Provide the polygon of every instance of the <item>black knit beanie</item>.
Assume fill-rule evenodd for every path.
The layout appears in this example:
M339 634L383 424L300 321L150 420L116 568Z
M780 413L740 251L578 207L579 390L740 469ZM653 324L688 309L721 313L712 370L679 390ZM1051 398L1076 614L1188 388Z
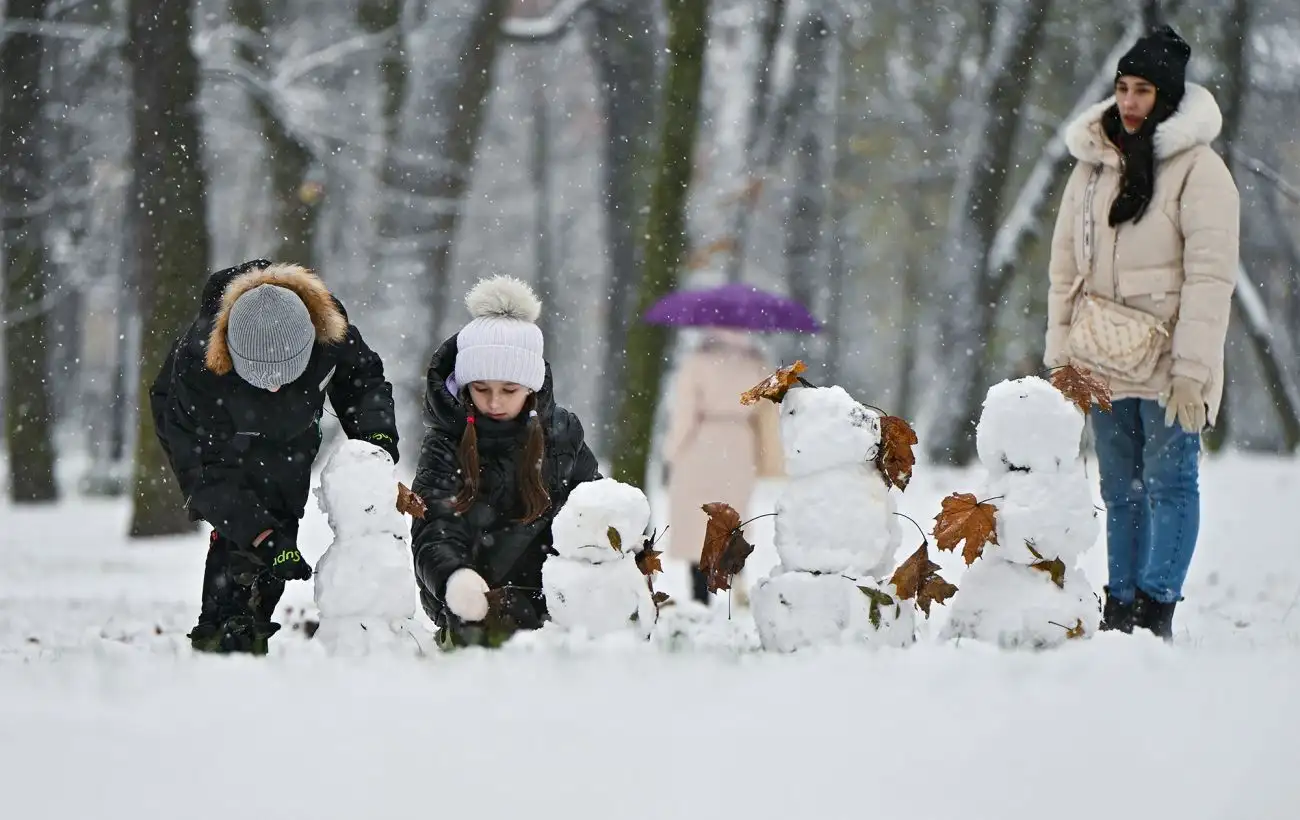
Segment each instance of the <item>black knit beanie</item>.
M1158 95L1168 102L1173 109L1177 108L1184 94L1186 71L1191 52L1190 46L1170 27L1166 25L1157 28L1141 38L1119 61L1116 76L1137 76L1149 81L1155 86Z

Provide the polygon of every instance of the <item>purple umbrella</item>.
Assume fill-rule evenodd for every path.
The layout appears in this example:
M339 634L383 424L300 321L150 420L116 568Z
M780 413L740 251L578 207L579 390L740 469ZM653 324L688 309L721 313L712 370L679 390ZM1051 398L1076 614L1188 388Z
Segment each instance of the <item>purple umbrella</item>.
M805 306L787 297L761 290L749 284L734 283L709 289L678 291L661 298L645 315L645 320L652 324L679 326L701 326L722 327L758 331L781 332L788 331L814 333L820 331L820 325Z

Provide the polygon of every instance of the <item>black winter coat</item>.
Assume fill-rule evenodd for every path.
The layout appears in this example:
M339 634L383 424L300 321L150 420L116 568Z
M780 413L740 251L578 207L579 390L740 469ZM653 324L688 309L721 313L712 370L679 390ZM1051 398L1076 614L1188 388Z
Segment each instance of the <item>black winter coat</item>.
M540 594L542 564L551 546L551 522L575 485L600 478L597 461L585 443L582 425L575 415L554 403L549 363L542 389L537 394L536 408L546 436L542 476L551 498L551 508L532 523L517 523L523 512L518 483L518 464L526 439L526 417L503 423L480 417L476 421L481 475L475 504L463 516L454 510L454 498L461 486L457 451L467 423L467 407L447 390L447 381L454 371L457 348L454 335L435 353L428 370L424 408L426 431L412 488L429 507L424 520L416 519L411 532L415 571L425 612L441 627L446 621L442 600L448 578L457 569L468 567L478 572L493 590L507 586L536 593L526 596L540 619L545 617L544 600Z
M397 435L391 386L385 378L382 362L348 321L345 310L315 275L297 265L277 265L258 260L212 274L204 287L198 316L176 343L151 388L151 409L156 431L194 519L207 520L220 535L238 544L249 544L263 531L303 516L314 461L321 442L320 420L327 395L347 436L369 439L397 458ZM226 320L236 297L265 282L289 288L304 300L318 336L308 366L300 378L273 393L253 386L235 374L225 339Z

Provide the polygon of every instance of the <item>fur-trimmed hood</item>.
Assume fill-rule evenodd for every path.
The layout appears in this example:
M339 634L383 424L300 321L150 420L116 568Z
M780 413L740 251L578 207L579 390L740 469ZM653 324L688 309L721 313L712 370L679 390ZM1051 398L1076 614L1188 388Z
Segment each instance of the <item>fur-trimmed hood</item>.
M1164 160L1201 145L1209 145L1220 133L1223 123L1222 114L1211 92L1202 86L1190 82L1185 84L1185 94L1176 112L1156 128L1153 139L1156 160ZM1091 107L1072 122L1066 132L1066 143L1069 151L1077 160L1094 164L1101 163L1118 166L1119 157L1116 151L1107 149L1108 138L1104 134L1101 122L1103 114L1116 102L1112 97Z
M343 342L348 330L348 320L341 306L321 280L311 271L297 264L279 263L265 263L260 261L234 268L223 284L220 280L210 283L205 290L204 308L211 311L215 317L208 337L205 359L207 369L221 376L231 372L233 364L228 345L227 332L231 309L238 298L258 286L269 284L289 289L302 300L314 326L317 345Z

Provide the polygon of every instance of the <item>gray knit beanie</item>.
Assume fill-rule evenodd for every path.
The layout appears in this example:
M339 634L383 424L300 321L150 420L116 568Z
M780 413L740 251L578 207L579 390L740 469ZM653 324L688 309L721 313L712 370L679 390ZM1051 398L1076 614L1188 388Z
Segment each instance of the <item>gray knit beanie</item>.
M466 303L473 318L457 335L458 349L453 377L461 389L476 381L501 381L519 384L535 392L543 389L545 376L544 343L541 331L534 322L540 317L541 303L525 282L506 276L496 276L479 282L468 294Z
M308 311L301 298L288 289L270 284L263 284L246 292L234 302L228 319L227 340L234 368L242 379L261 389L274 389L294 381L305 372L312 353L315 331Z

